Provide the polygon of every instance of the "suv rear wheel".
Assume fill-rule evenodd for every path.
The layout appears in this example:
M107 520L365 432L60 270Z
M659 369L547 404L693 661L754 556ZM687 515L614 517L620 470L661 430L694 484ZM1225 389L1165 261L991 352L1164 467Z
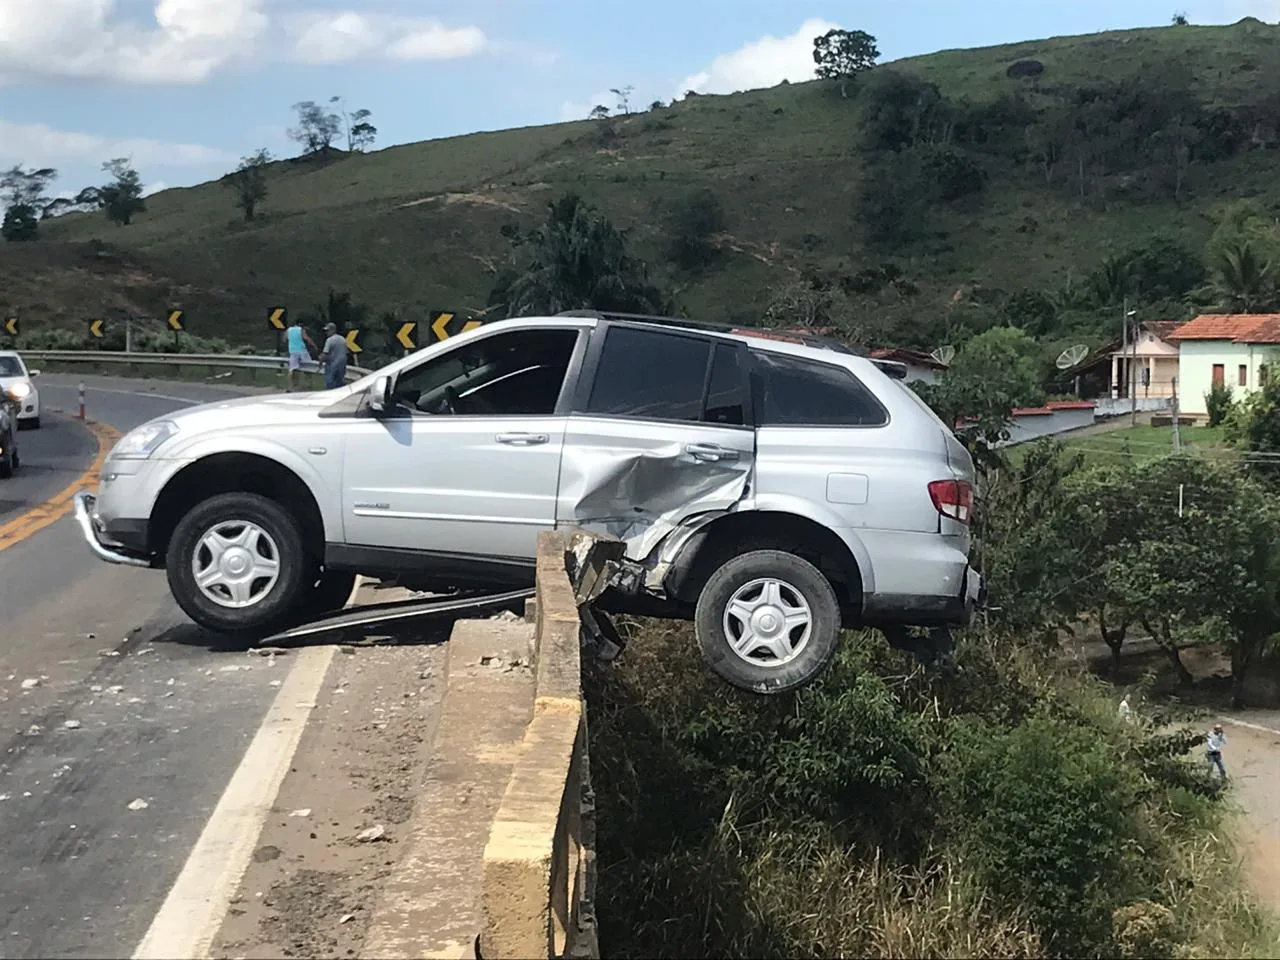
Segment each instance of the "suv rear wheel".
M181 609L199 625L217 632L263 633L281 625L291 617L315 581L315 568L306 555L301 528L297 520L277 502L257 494L233 493L216 495L198 504L182 518L171 537L166 557L166 570L170 588Z
M710 576L699 595L695 616L695 630L703 656L712 670L732 685L755 693L774 694L794 689L809 683L828 665L836 653L842 621L837 596L824 574L809 562L793 554L776 550L756 550L736 556L723 564Z

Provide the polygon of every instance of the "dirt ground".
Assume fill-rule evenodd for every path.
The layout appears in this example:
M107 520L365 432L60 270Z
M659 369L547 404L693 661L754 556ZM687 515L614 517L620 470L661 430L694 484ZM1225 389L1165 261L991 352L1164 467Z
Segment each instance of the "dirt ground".
M378 887L396 863L413 808L413 785L420 782L433 739L443 678L444 645L344 647L331 666L321 698L305 732L237 896L209 955L225 958L358 957L371 919Z
M1280 712L1251 713L1248 720L1223 716L1227 743L1223 753L1224 766L1233 785L1232 799L1244 810L1242 845L1248 852L1248 864L1255 891L1271 908L1280 912L1280 806L1276 799L1280 794Z

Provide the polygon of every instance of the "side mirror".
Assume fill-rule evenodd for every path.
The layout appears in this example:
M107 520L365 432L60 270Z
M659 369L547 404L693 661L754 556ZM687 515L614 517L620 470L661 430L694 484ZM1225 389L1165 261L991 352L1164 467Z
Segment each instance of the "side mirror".
M380 376L375 379L368 392L368 396L370 407L376 415L384 414L392 405L392 379L387 376Z
M30 378L35 378L41 376L41 371L38 369L29 369L28 374Z

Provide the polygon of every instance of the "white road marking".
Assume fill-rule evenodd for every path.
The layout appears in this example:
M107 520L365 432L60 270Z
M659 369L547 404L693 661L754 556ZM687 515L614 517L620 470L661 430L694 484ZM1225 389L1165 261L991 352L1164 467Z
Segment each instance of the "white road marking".
M148 391L135 391L86 385L86 392L97 392L156 399L195 405L207 402L217 402L181 397ZM53 389L74 389L76 388L59 385Z
M133 955L135 959L206 958L252 856L253 851L291 763L336 649L333 645L302 649L167 897Z

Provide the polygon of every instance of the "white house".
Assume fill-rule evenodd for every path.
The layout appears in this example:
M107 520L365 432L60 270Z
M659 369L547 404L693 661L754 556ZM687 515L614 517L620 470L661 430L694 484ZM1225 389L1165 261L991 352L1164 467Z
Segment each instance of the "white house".
M1280 314L1235 314L1231 315L1202 315L1176 328L1166 339L1178 346L1178 393L1180 410L1188 415L1207 416L1205 397L1215 382L1229 387L1237 400L1257 389L1267 378L1269 370L1276 370L1280 364Z
M1138 324L1136 342L1125 345L1111 352L1111 395L1112 399L1129 398L1135 395L1140 399L1173 397L1174 378L1178 376L1179 348L1169 341L1170 334L1182 325L1174 321L1150 321Z
M918 351L900 348L879 348L871 351L870 356L874 359L888 360L903 363L907 368L906 382L922 381L928 384L935 383L942 372L947 369L947 365L943 364L928 354Z

